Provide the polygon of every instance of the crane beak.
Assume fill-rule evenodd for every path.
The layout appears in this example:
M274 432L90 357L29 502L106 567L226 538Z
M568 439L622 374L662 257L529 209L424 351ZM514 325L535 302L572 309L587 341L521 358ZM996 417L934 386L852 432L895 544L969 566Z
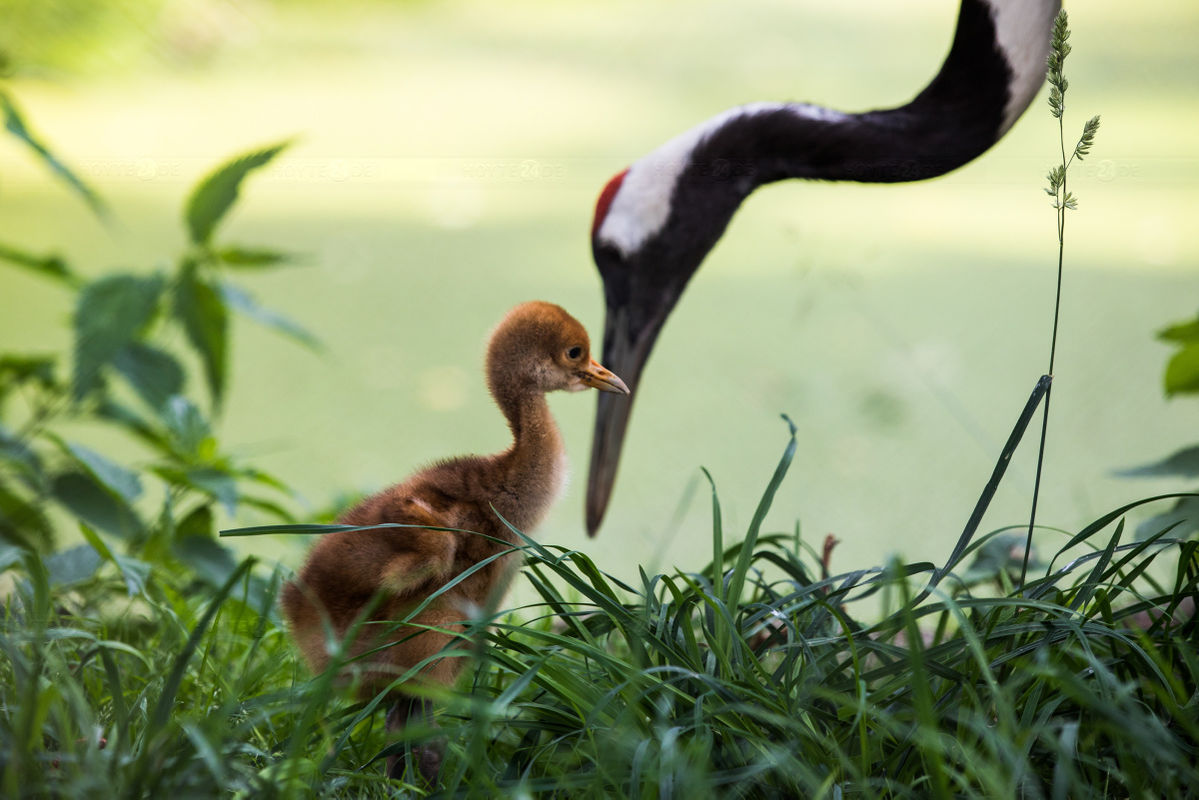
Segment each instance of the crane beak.
M609 302L606 316L602 361L625 378L621 384L632 397L628 399L607 393L598 396L596 416L586 498L586 524L589 537L594 537L600 527L609 502L641 372L669 311L669 306L646 318L632 315L627 307L615 307Z

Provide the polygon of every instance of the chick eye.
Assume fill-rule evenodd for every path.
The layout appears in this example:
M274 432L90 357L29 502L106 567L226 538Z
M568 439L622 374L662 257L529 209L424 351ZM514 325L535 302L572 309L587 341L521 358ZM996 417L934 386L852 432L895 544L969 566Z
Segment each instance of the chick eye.
M566 354L568 359L575 360L581 357L583 353L583 347L576 345L567 350Z

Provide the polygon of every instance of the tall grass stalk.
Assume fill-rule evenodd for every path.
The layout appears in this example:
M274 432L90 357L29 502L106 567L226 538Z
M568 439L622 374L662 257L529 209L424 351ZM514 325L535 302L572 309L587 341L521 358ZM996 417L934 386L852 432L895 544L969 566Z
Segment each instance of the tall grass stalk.
M1047 375L1049 380L1045 390L1043 414L1027 535L1021 572L1021 585L1026 580L1036 518L1048 430L1052 383L1054 373L1062 292L1066 211L1077 209L1077 200L1067 189L1068 170L1075 159L1082 160L1089 153L1099 126L1100 116L1094 116L1085 124L1081 135L1068 157L1064 129L1065 96L1069 85L1064 73L1065 60L1071 51L1068 41L1070 34L1066 9L1061 9L1055 20L1048 63L1047 78L1051 88L1048 102L1053 116L1057 121L1060 156L1060 161L1047 175L1046 193L1053 197L1052 205L1055 211L1058 245L1054 308Z

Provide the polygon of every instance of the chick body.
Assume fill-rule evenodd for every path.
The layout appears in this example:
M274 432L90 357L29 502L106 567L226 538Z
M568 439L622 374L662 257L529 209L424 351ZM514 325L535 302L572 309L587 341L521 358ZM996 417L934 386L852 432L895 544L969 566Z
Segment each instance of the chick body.
M376 606L349 646L350 655L361 656L348 667L358 673L359 694L370 698L419 665L420 670L391 691L402 697L413 682L454 683L467 659L443 656L474 610L497 601L508 586L514 566L512 554L497 557L439 595L411 619L407 619L422 602L468 569L519 544L513 528L529 533L540 522L563 486L566 464L562 438L544 397L548 391L592 388L628 394L622 381L591 358L589 339L581 324L557 305L535 301L514 307L491 333L485 366L488 386L514 437L511 447L496 455L454 457L421 470L404 481L364 499L341 517L340 522L357 527L393 523L417 527L335 532L322 537L310 552L296 579L284 586L281 601L284 616L306 662L315 673L327 669L330 660L325 621L342 640L374 600Z

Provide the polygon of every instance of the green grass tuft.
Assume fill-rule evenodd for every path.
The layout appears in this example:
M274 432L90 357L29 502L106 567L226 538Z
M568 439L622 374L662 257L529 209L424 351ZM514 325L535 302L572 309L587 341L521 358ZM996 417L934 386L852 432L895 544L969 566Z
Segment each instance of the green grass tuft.
M721 551L718 561L697 572L646 575L633 587L605 574L585 553L524 540L525 573L542 600L526 608L482 614L464 635L484 645L458 653L476 662L468 680L438 698L440 730L410 728L409 740L444 735L448 748L442 790L446 796L725 797L1183 797L1199 780L1193 755L1199 744L1199 651L1193 604L1199 591L1199 542L1157 537L1125 543L1121 508L1068 538L1026 588L1013 587L994 550L1020 543L1001 530L967 543L948 565L895 563L822 578L822 557L792 534L756 530L795 453L792 437L764 496L749 539ZM15 580L0 634L0 740L3 744L3 788L8 796L388 796L397 786L383 778L382 758L401 746L384 738L381 702L351 703L328 674L311 678L302 673L273 607L281 573L251 579L252 561L244 561L217 592L194 581L182 566L156 568L133 593L115 563L70 583L54 577L42 556L9 548L1 560ZM879 595L890 597L894 609L877 616Z

